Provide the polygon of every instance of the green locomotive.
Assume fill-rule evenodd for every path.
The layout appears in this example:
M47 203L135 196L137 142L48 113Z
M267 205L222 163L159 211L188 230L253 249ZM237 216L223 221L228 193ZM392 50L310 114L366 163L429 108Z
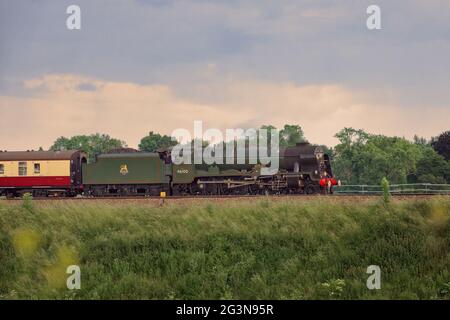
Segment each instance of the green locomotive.
M263 175L260 169L264 166L259 163L253 164L249 163L248 159L241 164L235 156L231 165L224 159L223 164L176 164L171 161L170 150L162 150L156 153L123 153L99 155L94 163L83 165L83 179L84 193L93 196L119 196L140 195L144 196L159 195L162 191L169 195L203 195L300 193L311 194L322 192L332 192L332 187L338 183L333 177L328 155L324 154L322 148L308 143L300 143L292 147L279 148L279 169L277 173L272 175Z

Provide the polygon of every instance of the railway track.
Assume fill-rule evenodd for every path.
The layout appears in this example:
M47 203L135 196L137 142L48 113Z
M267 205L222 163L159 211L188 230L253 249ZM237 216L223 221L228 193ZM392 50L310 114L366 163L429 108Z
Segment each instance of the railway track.
M156 196L115 196L93 197L34 197L33 200L40 201L78 201L123 200L133 200L137 201L148 200L180 200L184 199L189 200L195 199L196 200L213 200L220 199L218 200L237 199L284 199L282 198L291 199L352 199L356 200L361 199L373 199L382 196L378 194L338 194L328 195L318 194L314 195L292 194L277 194L275 195L213 195L209 196L205 195L183 196L168 196L164 197ZM450 197L450 194L440 194L419 193L415 194L390 194L395 199L401 199L428 198L440 196L444 196ZM24 199L16 197L17 198L6 198L2 201L21 201Z

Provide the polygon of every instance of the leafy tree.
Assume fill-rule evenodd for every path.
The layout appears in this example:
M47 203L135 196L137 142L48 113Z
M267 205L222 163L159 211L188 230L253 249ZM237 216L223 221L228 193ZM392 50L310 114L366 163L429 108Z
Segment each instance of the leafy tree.
M201 139L196 138L191 140L191 145L194 146L196 142L201 144L202 148L205 148L210 145L209 141Z
M261 129L265 129L268 130L269 133L271 131L269 130L276 129L276 127L272 125L263 125L262 124Z
M372 135L360 130L345 128L336 135L340 143L335 146L333 164L334 174L344 182L348 184L375 184L384 177L393 183L419 182L438 183L444 183L450 180L450 164L429 145L425 139L416 136L412 142L400 137L389 137L381 135Z
M111 150L126 147L126 142L113 138L106 134L102 134L96 133L97 134L85 135L77 135L70 138L63 137L59 137L53 144L49 149L53 151L72 150L80 150L87 153L89 163L92 162L97 154L106 153Z
M158 149L163 148L168 148L176 145L179 143L176 141L172 141L172 137L165 135L160 135L159 133L155 133L151 130L147 136L142 138L138 146L140 151L151 152L156 152Z
M362 130L358 130L351 128L345 128L336 135L340 142L334 149L335 153L333 166L335 175L348 184L375 184L384 177L393 183L406 183L408 176L414 173L416 169L416 164L421 155L419 146L403 138L368 134Z
M368 139L370 135L362 130L361 129L357 129L349 128L346 127L340 131L334 136L339 139L340 143L336 148L336 151L341 152L347 149L347 150L355 146L360 146L364 144Z
M443 177L435 176L431 174L427 173L428 174L420 175L418 178L417 182L421 183L440 184L446 184L447 182Z
M417 182L428 183L446 183L448 180L450 183L450 163L444 159L444 157L440 155L432 148L428 146L423 151L421 159L417 162L417 170L415 175Z
M331 147L329 147L325 145L320 145L320 146L326 155L327 154L330 158L332 160L334 156L334 149Z
M413 139L415 144L421 145L423 146L428 145L428 140L427 142L426 138L417 136L418 135L414 135L414 138Z
M450 130L445 132L444 132L437 137L432 138L431 144L435 150L447 160L450 160Z
M297 143L306 141L302 128L298 125L293 125L285 124L283 128L279 132L279 146L285 147L288 146L295 146ZM264 129L268 130L268 142L270 146L271 140L271 135L270 137L271 130L276 129L276 127L272 125L264 125L259 129Z
M302 128L298 125L293 125L285 124L283 129L281 130L280 131L280 146L294 146L298 143L307 141L306 140Z
M339 144L334 147L334 158L333 165L334 175L340 178L344 182L348 184L352 183L356 184L360 182L361 169L360 160L358 159L358 155L363 147L368 138L369 135L362 130L359 130L351 128L344 128L334 136L339 139Z
M266 129L267 131L267 141L269 147L271 144L271 131L275 129L276 129L276 127L272 125L262 125L260 129ZM281 138L281 133L280 135L280 140ZM279 145L281 145L280 143Z

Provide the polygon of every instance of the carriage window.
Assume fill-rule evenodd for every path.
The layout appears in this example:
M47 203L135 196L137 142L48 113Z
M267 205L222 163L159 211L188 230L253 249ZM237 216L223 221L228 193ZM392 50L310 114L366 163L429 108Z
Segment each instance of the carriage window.
M2 174L3 176L4 172L4 164L0 164L0 174Z
M19 162L19 176L26 176L27 174L27 162Z
M35 163L34 166L34 173L36 174L40 174L40 163Z

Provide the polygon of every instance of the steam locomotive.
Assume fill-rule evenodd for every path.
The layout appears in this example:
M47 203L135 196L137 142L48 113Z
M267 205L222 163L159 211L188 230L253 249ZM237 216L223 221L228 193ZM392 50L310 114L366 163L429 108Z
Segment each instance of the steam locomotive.
M321 147L306 142L290 147L281 147L278 154L279 166L277 173L267 175L262 172L263 165L259 162L253 164L248 161L233 161L232 165L225 161L221 164L176 164L171 158L170 150L159 150L153 153L135 152L117 152L97 155L94 163L87 163L85 154L80 151L48 151L0 152L0 196L15 197L30 192L33 196L44 197L50 196L71 197L80 195L96 197L113 196L205 195L285 194L304 194L333 193L333 186L338 184L332 173L329 157Z

